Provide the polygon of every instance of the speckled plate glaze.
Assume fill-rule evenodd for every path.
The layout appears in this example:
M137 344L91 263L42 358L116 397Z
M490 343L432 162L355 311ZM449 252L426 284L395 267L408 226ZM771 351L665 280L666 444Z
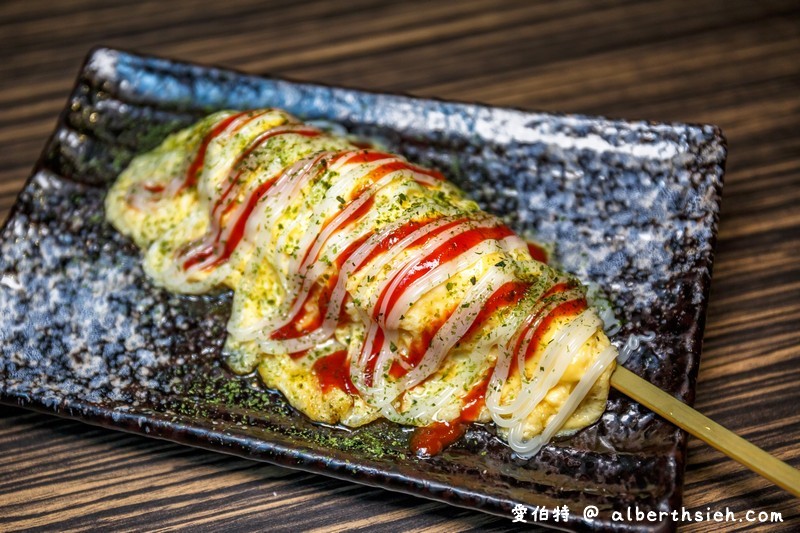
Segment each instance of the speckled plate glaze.
M540 241L557 243L555 258L567 269L604 287L624 324L614 342L620 346L630 334L657 334L625 366L686 401L692 403L707 301L725 155L724 139L714 126L645 123L540 113L367 92L253 76L102 48L91 52L55 131L2 232L0 268L0 401L111 427L413 494L511 518L513 506L569 506L569 520L546 524L576 530L618 529L661 530L675 527L669 521L636 524L612 521L612 511L636 505L642 510L667 511L680 505L686 438L682 432L613 390L601 421L566 440L552 443L531 461L517 458L486 428L474 426L458 444L433 459L419 459L408 451L409 430L381 421L353 431L316 425L292 409L277 393L263 389L254 377L232 378L218 361L230 303L229 293L195 297L173 295L152 286L142 272L137 248L103 221L104 190L135 154L153 148L167 135L215 109L275 106L305 118L337 122L355 134L377 139L416 162L437 167L491 211L505 217L515 229L533 231ZM602 511L594 520L583 519L581 510L591 504Z

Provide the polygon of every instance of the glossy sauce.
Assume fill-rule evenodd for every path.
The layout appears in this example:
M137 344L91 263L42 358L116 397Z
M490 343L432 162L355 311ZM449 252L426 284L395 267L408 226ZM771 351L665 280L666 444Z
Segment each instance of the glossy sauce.
M476 421L485 404L485 396L491 376L490 371L484 380L465 397L460 417L450 422L439 422L415 429L410 442L412 450L419 456L435 456L463 436L469 423ZM521 282L508 282L499 288L489 299L468 331L465 337L501 306L514 305L522 299L529 285ZM557 317L577 316L587 308L586 299L580 298L559 304L539 323L528 346L526 361L533 356L540 345L544 334ZM543 299L568 290L574 286L572 282L557 283L542 295ZM518 371L514 364L510 370L512 374ZM524 329L518 338L522 339L525 334Z
M524 339L527 335L531 327L536 324L544 309L540 309L534 313L528 315L523 322L516 337L516 341L513 350L514 357L517 357L521 349ZM555 284L542 294L538 300L540 302L556 294L564 292L573 287L573 283L568 281ZM536 327L539 332L538 339L532 339L528 346L528 353L537 346L534 342L541 339L542 332L548 328ZM550 324L553 320L546 320L547 317L540 322L546 322L545 326ZM517 366L512 366L511 371L512 376L517 370Z
M533 259L541 262L546 264L548 261L548 255L545 249L538 245L529 241L527 243L527 247L530 254Z
M476 421L485 404L485 395L490 381L491 371L486 377L465 396L461 413L457 419L449 422L439 422L423 427L416 428L412 435L410 443L412 451L421 456L433 456L439 454L448 446L455 442L464 435L469 423Z
M488 318L500 308L517 304L524 296L526 291L530 284L523 282L507 282L495 291L482 308L462 338L467 338L478 330ZM420 363L432 340L444 324L456 309L454 307L429 324L418 337L413 340L404 359L410 368L408 369L398 363L394 364L390 370L390 375L395 378L401 378Z
M198 174L205 164L205 157L209 144L217 137L226 131L230 125L243 116L247 114L246 112L241 112L230 116L217 123L202 139L194 156L180 185L175 192L176 195L188 188L195 186L198 178ZM167 185L145 182L141 184L142 189L152 196L158 197L167 189ZM128 204L134 207L133 198L131 195L128 199Z
M304 302L297 313L287 324L271 333L270 338L274 340L286 340L301 337L314 331L322 325L328 304L330 291L328 284L316 283L308 293Z
M374 197L370 196L367 200L344 220L334 229L334 233L338 233L348 226L364 217L374 205ZM331 221L327 221L320 230L319 234L306 250L300 263L302 265L308 261L308 256L315 246L320 235L326 231ZM340 254L334 261L340 269L345 261L356 250L351 245ZM357 241L360 245L367 239L363 238ZM312 259L318 260L319 254ZM342 206L343 210L347 207Z
M454 443L465 434L467 425L457 419L451 422L436 422L427 426L416 428L412 434L410 442L410 446L413 452L419 456L428 457L438 455L448 446Z
M320 358L313 365L312 370L319 380L323 393L327 393L334 389L337 389L352 395L356 395L359 393L350 379L349 372L349 364L346 350L341 350Z

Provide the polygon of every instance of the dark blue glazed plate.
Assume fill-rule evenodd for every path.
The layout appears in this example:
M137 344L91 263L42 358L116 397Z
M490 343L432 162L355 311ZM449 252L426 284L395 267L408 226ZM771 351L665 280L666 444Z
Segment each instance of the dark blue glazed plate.
M631 334L656 334L625 366L687 402L692 402L706 310L725 156L724 140L715 126L631 122L590 117L557 115L368 92L254 76L100 48L90 54L56 128L0 235L0 401L96 424L404 492L511 518L513 506L569 506L570 518L546 524L576 530L673 528L671 523L615 523L610 513L635 505L642 510L668 511L680 505L686 438L682 432L613 390L601 421L566 440L552 443L531 461L518 458L493 435L490 427L473 427L462 440L437 457L421 460L408 451L409 430L383 421L352 431L316 425L290 407L279 394L262 388L255 377L234 378L219 364L230 300L229 293L195 297L173 295L152 286L142 272L138 249L104 222L103 199L107 186L136 154L154 147L167 135L211 111L224 108L281 107L303 118L336 122L354 134L376 139L416 162L437 167L491 211L505 217L514 228L556 245L555 258L567 269L604 288L624 325L613 341L620 346ZM601 514L588 520L582 510L595 505Z

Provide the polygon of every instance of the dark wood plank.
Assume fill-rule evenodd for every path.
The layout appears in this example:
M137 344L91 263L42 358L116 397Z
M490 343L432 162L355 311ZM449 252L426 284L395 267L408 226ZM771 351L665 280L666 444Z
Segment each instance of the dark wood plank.
M55 122L83 56L92 45L106 44L162 55L331 83L541 109L647 119L717 123L726 131L730 151L714 277L696 404L703 412L792 464L800 467L800 303L800 61L800 6L795 2L586 1L534 2L388 2L359 0L350 3L241 0L224 2L95 1L13 0L0 5L0 220L6 215ZM512 529L510 521L377 490L87 426L11 408L0 409L0 529L145 529L184 527L207 529L345 530L350 529L463 531ZM684 504L691 511L781 511L784 522L773 529L791 531L800 528L800 508L796 500L696 440L690 440ZM731 525L708 522L681 525L687 531L730 529Z

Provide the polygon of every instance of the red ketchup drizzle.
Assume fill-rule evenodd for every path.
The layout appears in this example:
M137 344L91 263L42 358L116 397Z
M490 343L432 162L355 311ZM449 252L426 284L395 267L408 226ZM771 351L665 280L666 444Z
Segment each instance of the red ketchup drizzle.
M391 282L387 283L376 303L373 313L373 318L377 320L380 314L380 309L384 300L388 297L387 314L391 311L404 290L416 280L440 265L453 259L486 240L498 240L514 234L506 225L488 228L473 228L457 235L440 245L435 250L419 261L400 280L392 294L387 294L390 286L394 283L398 274L393 277ZM422 237L417 241L428 240L457 224L452 223L441 227Z
M525 356L526 361L531 358L539 346L545 333L556 318L574 316L584 311L587 307L587 303L585 299L581 298L575 300L571 300L558 305L540 322L532 337ZM512 372L518 366L512 366Z
M334 232L338 232L352 223L360 219L367 214L374 204L374 197L370 196L366 201L337 226L334 230ZM308 256L318 241L315 239L310 246L308 246L300 264L305 264L308 259ZM320 230L319 234L324 233L331 221L327 221ZM339 261L339 256L337 256L336 262L342 265L345 261ZM351 255L355 250L353 248L347 256ZM363 243L365 239L361 239L358 243ZM318 257L318 254L314 259L315 261ZM318 234L317 239L320 238Z
M411 165L400 160L396 160L391 162L381 165L369 172L368 177L374 181L378 181L383 177L389 174L389 173L405 169L412 169Z
M448 446L452 444L462 437L466 431L468 423L476 421L485 404L485 396L490 380L491 372L465 396L460 416L451 422L436 422L428 426L416 428L411 438L410 444L411 448L418 456L433 456L439 454Z
M475 387L468 394L464 399L460 420L467 422L472 422L476 421L485 403L485 397L491 377L491 372L488 372L485 378Z
M326 312L330 294L330 289L328 284L323 285L317 282L309 292L303 304L294 317L287 324L273 332L269 337L274 340L285 340L297 338L312 332L321 326L324 320L324 316ZM319 302L320 306L311 306L310 304L315 301ZM310 312L314 315L309 317Z
M408 162L399 161L396 168L392 170L399 170L404 169L412 171L418 173L423 174L438 180L443 181L446 179L439 171L428 169L407 163Z
M519 281L509 281L498 288L487 300L483 307L479 312L472 324L463 337L468 337L481 327L482 323L500 308L517 304L525 295L526 291L530 287L530 283Z
M460 418L449 422L438 422L415 430L411 440L411 446L416 454L430 456L435 455L460 438L466 430L467 423L476 420L484 404L484 399L489 381L488 376L465 397ZM395 293L389 297L389 310L393 307L405 288L428 271L488 239L498 240L513 234L505 225L493 228L475 228L458 235L441 245L425 258L401 280ZM500 308L518 303L524 296L530 284L523 282L507 282L497 289L487 301L466 333L465 337L471 334L490 316ZM409 353L406 359L412 368L419 364L433 337L448 317L447 316L425 330L409 349ZM394 364L389 373L397 379L408 372L402 365ZM375 313L386 295L386 288L379 298ZM375 363L370 360L371 364L368 377L371 381ZM374 359L381 350L373 348Z
M290 353L289 355L291 359L296 360L300 359L304 357L308 354L309 350L302 350L302 351Z
M217 201L211 213L216 214L221 205L227 200L230 194L241 178L243 171L240 167L248 157L260 146L270 139L285 134L294 134L312 138L322 134L317 130L307 128L289 129L285 128L281 129L274 128L262 133L254 139L244 152L241 153L234 164L228 177L229 185ZM236 203L230 201L223 212L228 213Z
M561 303L549 312L547 316L543 318L537 327L528 345L525 356L525 361L529 360L535 353L542 341L544 334L550 327L552 323L556 318L563 317L575 316L587 309L587 303L585 297ZM542 300L556 294L567 291L574 286L574 282L563 282L554 285L539 298ZM519 353L523 339L526 335L531 323L534 322L538 315L532 315L527 319L527 323L518 338L513 351L515 355ZM509 377L519 371L518 365L512 365L510 371Z
M248 198L244 211L238 219L234 221L229 238L225 241L223 251L204 269L210 269L228 260L243 236L247 221L261 198L265 195L278 178L274 177L259 186ZM214 255L218 243L221 236L221 229L219 229L213 242L204 246L192 249L184 255L187 257L183 264L183 268L187 269L206 260Z
M384 341L384 335L383 330L379 327L379 332L376 337L372 350L367 361L366 368L367 372L365 378L366 386L372 386L374 369ZM385 251L391 245L383 246L387 241L392 240L396 233L402 233L406 235L412 233L411 226L416 225L418 228L420 224L410 223L399 228L384 240L365 260L362 265L368 263L369 259L375 256L377 252ZM448 223L418 238L408 246L411 247L424 242L462 222L462 220L456 220ZM374 316L377 317L381 303L391 282L386 284L386 286L377 301L374 312ZM394 365L389 369L395 377L402 376L405 370L400 365ZM427 342L423 347L422 355L427 347ZM397 236L395 243L404 237ZM435 335L435 331L432 331L430 339ZM380 342L377 341L380 336Z
M451 422L435 422L427 426L415 428L410 441L410 448L419 456L434 456L439 454L448 446L454 443L466 433L466 424L461 423L458 419Z
M142 185L144 189L153 194L157 194L161 193L165 190L166 186L159 184L154 184L146 183Z
M564 292L570 288L574 287L574 283L570 282L562 282L554 285L544 293L540 298L540 300L547 298L558 293Z
M523 297L530 284L525 282L513 281L504 284L494 292L486 302L463 337L466 338L479 329L483 322L500 308L517 304ZM417 336L409 347L407 356L403 359L414 369L421 361L433 338L456 309L451 309L437 321L431 323ZM390 369L390 375L395 378L400 378L410 371L396 362Z
M200 170L204 166L206 153L209 145L213 140L224 132L233 122L248 112L241 112L230 116L220 122L210 131L205 135L191 164L190 165L184 182L178 190L178 192L190 187L194 187L197 183L197 176Z
M217 256L214 261L206 266L206 270L213 268L228 260L243 236L247 221L258 202L277 180L277 176L258 187L247 199L247 204L243 213L235 222L230 235L224 246L222 253ZM215 217L217 229L213 244L201 240L202 245L185 253L186 259L183 264L183 268L187 269L208 259L214 255L221 237L222 226L217 217ZM233 168L238 168L250 153L267 140L280 134L295 134L311 137L321 135L317 130L308 129L268 131L258 137L238 159ZM389 173L402 168L412 168L412 166L399 160L379 167L370 173L370 178L377 179ZM376 152L361 152L348 158L347 163L364 163L392 157L387 154ZM217 215L219 208L229 195L241 176L241 169L230 180L230 184L213 208L212 214ZM371 199L364 208L360 208L344 222L343 226L364 215L372 205ZM328 162L328 166L337 161L346 154L339 154ZM224 211L223 215L233 208L235 202L229 202Z
M395 160L379 167L372 172L374 172L387 166L392 167L373 179L379 179L390 172L404 169L423 174L439 180L445 180L444 176L439 172L435 170L426 169L398 159L396 155L388 154L382 152L368 151L363 151L348 159L347 163L351 163L355 164L372 162L383 159L392 159Z
M341 350L316 360L312 368L320 383L323 393L327 393L335 388L352 395L357 395L358 393L350 378L349 373L348 354L346 350Z
M204 268L206 271L227 261L243 237L247 221L260 200L269 190L281 174L278 174L260 185L248 195L246 206L240 217L233 222L233 228L229 237L224 245L222 253L217 256L214 261ZM230 193L241 176L241 170L239 170L224 193L216 203L212 211L216 230L213 242L209 243L206 239L202 239L184 252L185 260L182 266L185 270L214 256L216 250L222 234L221 216L217 212L222 203ZM315 130L280 130L280 131L267 131L254 141L243 156L239 157L233 168L238 168L246 157L250 153L260 144L277 135L295 133L301 135L312 137L320 134ZM229 202L222 214L227 213L236 203Z
M362 149L367 150L371 149L375 146L373 144L367 141L357 140L351 140L350 143L355 146Z
M531 242L527 242L528 251L533 259L546 264L548 261L548 255L545 249L536 244Z
M347 218L346 218L336 230L338 232L343 228L365 216L369 210L373 207L374 203L374 198L375 197L371 196Z
M380 254L386 252L403 239L423 226L424 221L412 221L397 228L391 232L373 249L355 269L356 271L368 264ZM384 335L383 330L379 328L374 341L371 353L369 355L365 367L365 384L371 387L373 383L373 379L374 369L384 341ZM451 227L453 223L447 225Z
M348 218L341 222L335 230L337 232L351 223L363 217L371 209L374 204L374 195L377 191L371 191L368 187L366 191L362 190L357 193L351 203L359 199L362 194L370 194L369 199L352 213ZM381 165L376 168L371 170L365 177L369 179L374 183L392 172L403 169L410 169L414 167L406 163L397 159ZM358 164L371 162L392 157L391 155L379 152L360 152L346 159L345 164ZM302 262L303 263L308 259L308 255L313 247L313 243L307 250ZM323 226L320 233L324 233L330 221L327 221ZM342 205L342 209L346 209L348 205Z
M391 248L400 241L424 225L424 221L412 221L395 229L380 242L364 259L355 269L356 272L365 265L369 263L380 254L385 252Z
M388 235L356 266L355 271L367 264L378 255L388 250L398 242L421 227L425 223L421 221L412 221L397 228ZM373 344L373 349L366 363L367 372L365 378L366 386L372 386L374 369L384 341L383 331L379 329ZM285 326L272 334L273 339L279 340L299 337L307 331L313 331L314 323L300 331L295 327L302 315L298 314ZM338 272L347 260L371 235L368 234L351 245L340 254L335 261L337 268L337 273L329 282L329 287L335 287L338 282ZM321 323L321 319L327 311L327 299L320 300L326 308L320 310L319 318ZM306 303L299 313L305 313ZM310 292L309 298L313 297ZM300 357L306 353L301 353Z
M183 182L175 193L179 193L188 188L196 185L198 172L203 167L208 146L212 140L222 134L234 121L247 114L247 112L240 112L226 118L218 123L204 136L192 161L188 169ZM144 183L142 186L144 190L154 195L162 193L166 190L166 186L161 184Z
M389 154L377 151L369 151L365 150L357 153L351 156L347 159L346 163L357 164L369 163L383 159L397 159L396 155Z
M322 325L329 303L331 294L338 282L341 268L346 261L372 234L368 234L349 245L334 261L336 274L330 277L324 287L317 283L309 293L303 305L299 311L286 325L272 333L271 338L277 340L283 340L296 338L313 331ZM363 217L374 206L374 199L372 195L365 203L339 224L335 231L339 231L353 222ZM383 159L390 156L386 154L371 152L362 152L348 158L346 163L361 163ZM308 313L309 303L317 300L317 314L314 319L301 328L297 328L297 324L301 322L304 314ZM313 246L312 244L306 252L302 262L305 263ZM327 227L327 222L320 231L324 232ZM384 168L389 165L383 165L376 170ZM335 158L337 160L343 155L341 154ZM386 171L381 177L390 171ZM341 312L344 313L344 305Z
M474 320L470 327L465 333L463 337L468 337L475 332L489 316L500 308L518 303L524 296L526 291L530 284L523 282L507 282L497 289L487 301ZM433 338L456 309L452 309L438 320L429 324L413 342L409 348L405 361L414 369L421 361ZM409 371L401 365L396 362L390 370L390 375L395 378L400 378Z
M394 244L420 227L421 224L412 222L396 230L375 249L363 263L365 264L379 253L387 250ZM425 242L463 222L466 219L461 219L452 221L432 230L416 239L407 246L407 248L424 245ZM373 318L377 319L382 302L385 297L389 287L393 283L394 278L386 284L376 303L373 313ZM396 232L401 232L402 230L403 235L398 237L389 245L383 245L392 238ZM412 225L416 226L410 231L403 231Z
M321 326L327 313L331 294L338 283L341 267L354 252L369 238L371 234L367 234L352 243L336 257L333 263L335 267L335 272L327 281L317 282L309 292L303 305L287 324L272 333L270 338L276 340L294 339L313 332ZM318 304L312 308L311 312L317 311L312 320L307 320L311 301Z

